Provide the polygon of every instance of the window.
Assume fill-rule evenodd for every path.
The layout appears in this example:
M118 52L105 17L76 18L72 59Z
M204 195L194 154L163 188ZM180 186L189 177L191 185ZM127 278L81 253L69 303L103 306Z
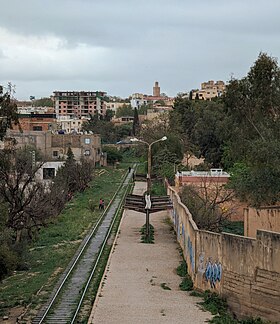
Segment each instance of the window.
M45 180L49 179L53 179L55 176L55 168L43 168L43 179Z
M86 156L90 156L90 150L85 150L84 155Z
M53 157L58 157L58 151L53 151Z
M84 142L85 140L85 144L90 144L91 143L91 139L89 138L85 138Z
M42 126L33 126L33 131L42 131Z

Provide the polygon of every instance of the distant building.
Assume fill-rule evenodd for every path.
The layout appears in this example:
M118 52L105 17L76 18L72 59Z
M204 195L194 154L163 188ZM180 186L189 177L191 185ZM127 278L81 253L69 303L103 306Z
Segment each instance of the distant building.
M230 175L226 172L225 172L221 169L210 169L210 171L183 171L179 172L179 170L175 175L175 187L179 188L180 187L184 185L196 184L207 183L218 183L222 185L227 183L230 177Z
M141 107L143 105L148 105L151 107L156 108L156 106L167 107L172 107L174 103L174 98L171 98L165 95L166 94L161 94L160 91L159 83L156 81L153 88L153 95L149 95L140 93L136 93L132 94L130 102L132 107L137 109Z
M81 133L83 124L88 121L88 119L83 117L84 118L71 118L68 116L60 116L57 120L57 129L64 132L65 134L76 133Z
M78 118L85 117L96 114L105 115L106 110L105 99L106 92L101 92L97 91L93 92L79 91L54 91L53 94L54 105L57 116L67 116Z
M20 129L24 131L41 131L56 130L57 128L56 118L56 114L52 113L37 113L33 112L27 113L22 113L20 112L18 116L20 125L13 125L13 129L17 129L18 130Z
M110 109L111 110L116 114L117 110L118 109L124 106L128 106L131 104L128 102L120 102L110 101L105 103L106 110Z
M67 151L70 146L76 160L78 161L82 158L87 158L93 161L95 165L106 165L106 154L103 154L101 147L101 137L97 134L54 134L50 131L46 132L40 131L26 131L22 132L13 130L9 130L4 141L4 146L7 148L14 144L16 148L34 147L39 151L47 161L64 160L67 158Z
M139 109L142 105L146 105L148 104L147 95L146 95L139 93L136 93L132 94L131 98L130 103L132 107L132 108L136 108Z
M156 97L160 97L160 89L159 84L156 80L154 87L153 88L153 96Z
M219 81L215 82L212 80L210 81L201 83L201 89L199 90L192 90L192 98L193 100L197 99L202 100L211 100L212 98L219 97L224 93L226 87L224 82L223 81Z

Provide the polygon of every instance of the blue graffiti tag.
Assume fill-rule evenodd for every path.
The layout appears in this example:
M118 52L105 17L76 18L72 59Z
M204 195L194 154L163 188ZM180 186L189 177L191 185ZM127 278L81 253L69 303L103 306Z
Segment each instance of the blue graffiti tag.
M190 259L190 262L192 266L192 271L194 271L194 255L192 243L190 239L190 237L188 237L188 242L187 240L188 244L187 242L188 251Z
M211 261L208 261L205 273L205 277L207 281L210 281L211 288L216 288L216 285L217 281L220 282L222 277L222 267L221 263L218 263L216 262L212 264Z

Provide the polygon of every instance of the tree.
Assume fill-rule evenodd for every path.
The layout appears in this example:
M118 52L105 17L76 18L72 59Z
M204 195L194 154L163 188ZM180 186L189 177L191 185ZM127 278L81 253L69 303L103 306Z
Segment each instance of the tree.
M197 150L195 152L197 157L203 157L206 163L208 163L214 167L223 167L222 159L224 150L225 140L227 130L225 126L225 116L222 103L219 101L214 102L212 101L200 101L198 102L194 102L193 104L196 110L196 120L195 125L192 130L191 139Z
M1 141L4 137L6 133L7 129L11 129L13 124L17 125L19 124L18 117L17 106L13 97L13 88L11 84L9 82L8 86L8 90L4 94L3 92L3 88L4 87L0 86L0 139Z
M134 111L132 107L130 106L132 105L128 105L124 104L122 106L118 108L116 112L116 116L117 118L121 117L132 116L134 115Z
M170 123L169 114L168 114L163 114L158 117L147 123L142 127L140 137L148 143L155 141L163 137L163 136L167 136L167 140L163 142L155 143L152 147L152 161L153 169L158 175L164 176L167 171L171 166L174 171L174 163L177 163L182 160L183 156L183 147L180 135L177 131L175 127ZM146 157L146 150L143 152Z
M139 119L137 108L134 108L134 117L133 121L132 132L133 136L137 136L139 132L140 128L140 124Z
M114 115L114 112L112 111L113 110L107 109L104 117L104 120L110 122L112 119Z
M103 151L107 153L107 160L108 164L109 164L113 165L114 163L122 160L122 155L116 148L112 147L104 147Z
M12 229L16 234L16 240L21 241L22 233L26 232L30 238L34 230L44 226L51 217L56 214L55 206L49 199L49 194L42 182L36 181L36 172L40 169L44 162L38 162L34 165L30 151L22 149L17 151L11 150L4 150L0 152L0 195L1 201L7 204L9 212L8 213L7 227Z
M280 176L280 155L279 151L280 131L280 71L276 59L270 57L264 53L260 53L259 57L249 71L247 76L240 80L231 80L228 86L224 97L225 111L227 118L227 128L229 132L224 158L227 165L234 167L231 184L242 199L246 199L250 203L257 206L263 204L273 204L279 201L279 191L278 180Z
M14 270L15 270L17 263L17 256L15 252L13 251L12 246L12 235L11 230L6 227L6 224L8 220L8 209L7 205L0 201L0 234L1 232L0 241L0 283L6 275L8 275Z
M190 185L184 186L180 195L183 203L187 206L193 218L199 229L202 229L210 231L220 232L225 224L228 220L231 215L235 212L235 206L233 202L234 192L231 190L226 189L218 183L207 183L206 181L202 181L198 186Z
M33 101L33 105L36 107L52 107L54 106L53 102L51 98L46 97L44 98L37 99Z

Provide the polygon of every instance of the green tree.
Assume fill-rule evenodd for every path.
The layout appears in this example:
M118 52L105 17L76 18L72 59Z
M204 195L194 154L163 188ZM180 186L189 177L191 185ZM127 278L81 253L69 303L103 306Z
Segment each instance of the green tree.
M112 111L113 110L107 109L104 117L104 120L110 122L112 119L114 115L114 112Z
M107 153L107 160L108 164L112 164L111 165L122 160L122 155L117 149L113 147L108 147L108 146L103 148L103 151Z
M44 97L44 98L37 99L33 101L33 105L36 107L53 107L54 105L52 99L48 97Z
M279 151L280 131L280 72L276 59L270 57L264 53L260 53L259 57L251 68L247 76L240 80L231 80L228 86L224 98L225 110L227 117L227 126L230 136L228 137L226 149L224 157L225 161L228 165L234 166L231 184L239 195L253 205L272 204L279 200L279 188L277 179L280 177L280 155Z
M116 113L116 117L118 118L121 117L132 116L134 115L134 111L132 107L130 106L132 105L127 105L125 104L123 105L117 109Z
M8 129L12 128L13 123L14 124L18 125L19 124L17 106L13 97L12 96L12 86L10 83L8 86L8 91L4 92L3 93L3 88L4 87L0 86L0 139L1 141L4 137Z
M139 134L140 126L139 118L137 108L134 108L134 117L133 121L132 132L133 136L137 136Z

